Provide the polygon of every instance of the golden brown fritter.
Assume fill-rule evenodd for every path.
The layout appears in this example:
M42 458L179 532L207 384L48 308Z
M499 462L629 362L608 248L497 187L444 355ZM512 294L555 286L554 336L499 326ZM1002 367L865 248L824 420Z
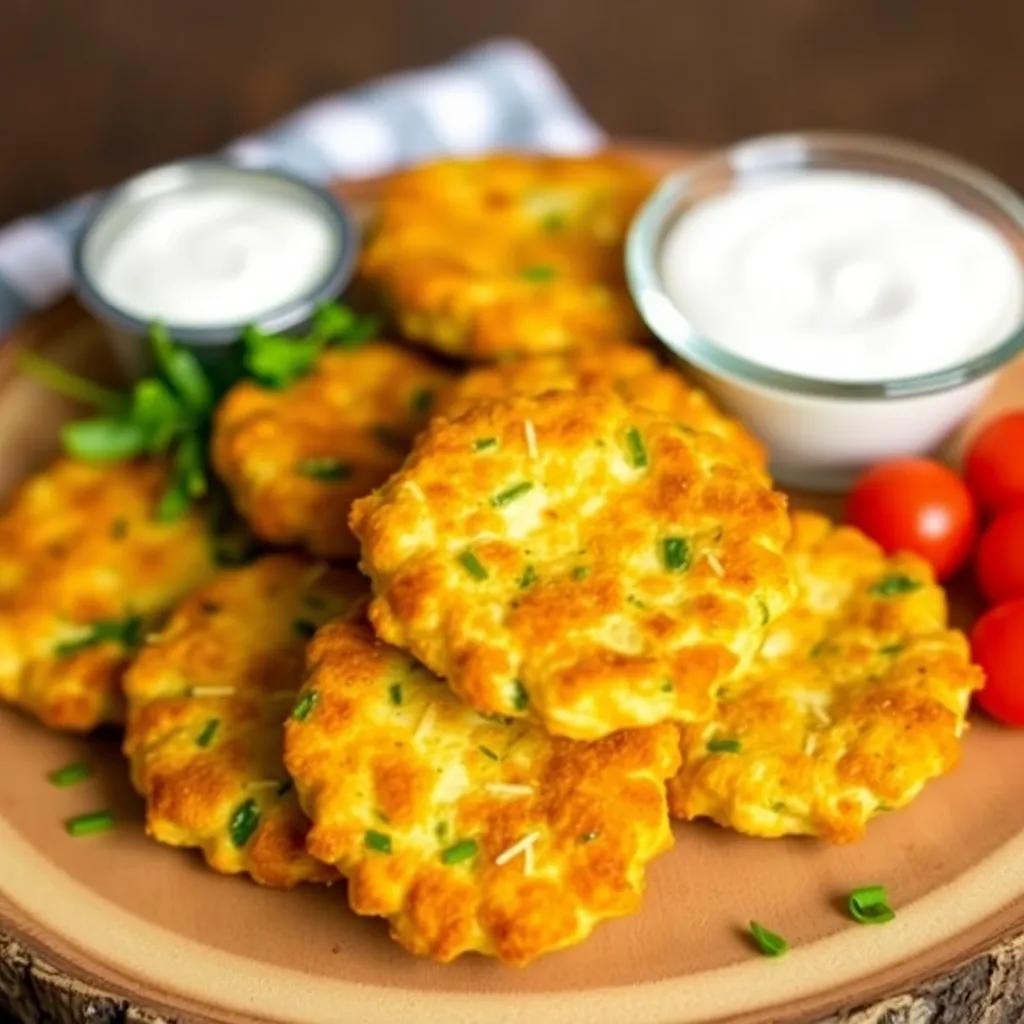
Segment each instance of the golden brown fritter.
M420 166L395 176L386 186L361 264L362 276L378 293L406 336L446 353L475 360L584 347L600 341L645 336L630 299L624 277L623 241L629 222L654 182L648 172L632 163L609 155L580 158L516 155L501 155L472 159L452 159Z
M752 464L764 466L766 459L763 447L740 423L721 412L704 392L691 385L681 373L660 363L651 350L627 343L611 343L599 348L517 359L474 369L441 392L435 413L454 418L480 402L503 398L513 394L538 395L550 390L587 391L597 388L612 388L627 402L673 418L685 426L715 434L732 445Z
M447 374L420 356L389 343L372 343L353 351L328 351L312 372L287 388L276 391L248 381L237 385L227 395L217 412L212 448L213 463L255 534L272 543L301 546L320 557L353 557L358 549L346 522L352 500L369 492L399 466L415 434L426 422L435 393L448 380Z
M648 861L671 844L663 782L678 765L676 729L668 724L618 733L589 744L552 738L534 724L520 720L484 718L459 701L443 683L402 652L376 641L365 622L325 625L310 646L308 683L286 728L286 764L313 825L308 842L310 851L348 876L349 901L357 913L389 918L393 937L410 951L446 962L471 949L517 965L584 939L601 920L629 913L638 908Z
M26 709L50 727L83 732L124 717L119 681L133 650L182 594L215 572L211 542L202 513L191 511L172 523L156 522L155 511L169 481L164 465L143 461L100 465L62 459L21 486L0 522L0 698Z
M420 436L408 461L379 491L355 503L350 523L362 543L362 567L373 579L372 622L381 638L411 651L480 712L521 716L532 712L552 732L583 740L668 719L697 721L712 712L712 686L752 659L768 621L789 606L790 578L782 553L790 529L783 497L767 488L760 473L720 439L627 404L610 391L554 393L481 404L454 421L439 417Z
M852 527L835 527L820 515L796 514L788 555L799 587L794 608L772 625L752 670L725 686L714 721L682 728L683 768L669 786L673 812L682 818L711 817L719 823L753 835L813 834L838 842L858 839L875 812L902 807L917 795L927 780L950 770L956 764L970 693L981 684L981 671L969 663L968 645L961 633L947 629L945 597L926 563L910 554L886 557L877 545Z
M134 785L147 799L147 832L163 843L201 848L210 866L223 873L247 872L259 883L275 886L291 886L301 881L329 881L335 874L305 853L307 824L282 765L282 723L291 710L303 675L304 651L310 636L322 622L365 603L365 581L354 573L337 571L299 556L271 555L240 569L226 571L182 601L163 632L149 641L125 677L129 711L124 750L130 761Z

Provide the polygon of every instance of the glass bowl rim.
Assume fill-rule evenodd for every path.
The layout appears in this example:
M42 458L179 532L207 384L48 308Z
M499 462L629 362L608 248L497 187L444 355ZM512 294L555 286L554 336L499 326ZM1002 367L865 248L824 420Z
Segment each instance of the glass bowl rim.
M276 169L245 166L227 157L210 156L186 159L157 166L132 177L104 194L77 233L72 246L71 265L75 294L96 316L134 334L145 335L153 322L130 313L109 301L96 285L87 258L87 247L93 232L101 227L105 219L123 204L168 194L207 174L226 171L234 175L283 183L307 195L330 226L338 240L337 253L319 281L307 291L255 317L237 322L220 322L209 326L185 325L165 321L164 325L175 341L196 346L215 345L236 341L247 326L253 322L268 331L283 331L307 322L319 304L339 294L352 276L360 243L360 231L355 219L342 201L330 191L293 174Z
M1019 232L1024 247L1024 200L1013 189L981 168L938 150L890 137L854 132L802 132L759 136L710 153L682 169L665 176L634 217L626 239L626 270L630 291L647 325L667 347L705 372L765 388L806 396L846 399L883 399L916 397L950 390L995 373L1024 349L1024 315L1009 335L986 351L936 371L882 380L844 381L806 376L776 369L735 354L695 331L664 289L657 263L662 233L678 203L701 175L724 164L734 169L749 169L767 158L774 160L773 168L797 170L813 165L827 153L837 158L869 158L879 162L878 173L887 173L881 165L891 160L893 177L907 177L898 167L911 165L925 173L937 174L987 202L1008 218ZM1018 249L1017 256L1024 275L1024 254ZM842 169L841 163L829 163L830 168Z

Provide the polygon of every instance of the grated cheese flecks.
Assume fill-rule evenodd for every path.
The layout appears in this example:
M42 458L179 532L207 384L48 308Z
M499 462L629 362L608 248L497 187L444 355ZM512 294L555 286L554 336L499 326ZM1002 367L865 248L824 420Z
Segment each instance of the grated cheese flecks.
M509 862L517 856L523 853L526 866L532 867L532 848L542 835L539 830L527 834L495 857L495 864L500 867Z
M530 786L521 784L501 783L488 783L483 786L485 791L496 795L517 796L530 796L534 794L534 789Z
M528 454L531 459L536 459L538 456L538 448L535 427L532 421L528 419L523 422L523 430Z
M234 695L236 691L235 686L197 685L189 688L188 695L194 698L217 698L230 697Z
M412 741L416 742L423 738L432 728L436 715L436 705L430 702L425 709L415 730Z

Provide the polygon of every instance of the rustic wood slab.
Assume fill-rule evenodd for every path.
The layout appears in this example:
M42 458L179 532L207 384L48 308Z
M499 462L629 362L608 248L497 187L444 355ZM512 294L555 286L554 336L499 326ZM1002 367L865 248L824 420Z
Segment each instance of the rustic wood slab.
M195 855L159 847L142 836L140 803L130 790L114 737L80 739L50 734L15 713L0 711L0 1004L21 1021L377 1021L558 1021L771 1022L826 1021L830 1024L1006 1024L1024 1019L1024 806L1019 789L1024 737L978 718L967 740L961 769L935 784L909 809L877 820L862 844L839 848L808 840L756 841L703 825L677 827L677 848L654 865L644 911L632 918L603 926L588 943L517 972L474 957L444 968L415 960L387 941L382 923L358 919L346 911L342 892L311 888L283 894L212 875ZM53 454L57 426L73 409L14 372L15 351L31 348L110 380L117 374L101 330L70 299L24 325L0 350L0 497ZM842 894L868 881L886 883L900 912L886 928L860 928L842 916ZM114 832L90 840L68 841L60 827L62 818L95 805L112 808L120 825ZM748 917L762 919L794 941L794 950L780 962L757 958L743 935ZM46 785L45 770L80 757L97 765L96 778L68 791ZM1024 363L1005 374L979 417L1024 400ZM626 147L661 168L678 164L688 155L678 150ZM968 621L975 606L970 586L959 584L953 594L959 620ZM371 203L378 184L370 181L344 190L359 206ZM836 511L836 500L796 497Z

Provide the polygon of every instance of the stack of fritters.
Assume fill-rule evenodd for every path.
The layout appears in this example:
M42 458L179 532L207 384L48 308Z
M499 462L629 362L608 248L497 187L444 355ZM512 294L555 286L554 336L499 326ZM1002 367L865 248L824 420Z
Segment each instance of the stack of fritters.
M363 277L407 338L447 356L504 361L460 372L389 340L326 353L309 375L280 390L243 382L223 400L212 441L213 461L238 509L263 541L294 548L216 575L202 512L167 525L152 521L166 470L153 462L101 468L63 462L24 487L0 525L0 694L55 726L84 729L121 718L121 677L136 647L149 637L123 681L129 707L124 748L156 839L202 849L211 867L277 886L345 877L353 910L386 918L402 946L443 961L472 950L518 964L581 940L601 921L637 909L649 860L672 844L668 812L766 836L808 832L839 841L858 837L872 813L901 806L956 761L970 692L980 682L961 635L947 629L943 593L921 561L887 557L857 531L787 509L771 486L761 445L675 370L627 339L640 332L621 277L623 231L649 183L646 173L618 160L502 157L435 164L398 176L387 190L363 260ZM319 560L357 558L363 574Z

